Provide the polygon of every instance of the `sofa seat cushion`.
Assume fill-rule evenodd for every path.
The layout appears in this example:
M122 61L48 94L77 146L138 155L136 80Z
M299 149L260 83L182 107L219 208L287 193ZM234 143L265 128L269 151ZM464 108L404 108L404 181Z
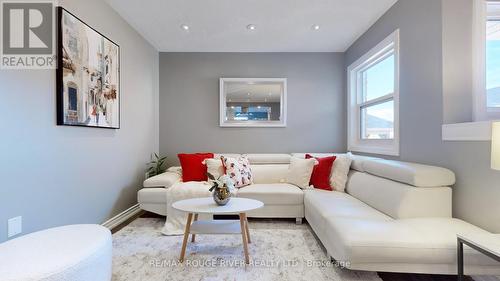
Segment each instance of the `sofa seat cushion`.
M161 203L166 204L166 197L167 189L165 188L144 188L138 191L138 202L143 203Z
M237 197L247 198L254 199L261 201L266 205L299 205L303 204L303 200L304 194L302 190L296 186L290 184L284 183L276 183L272 184L254 184L238 189Z
M356 218L380 220L391 220L390 217L380 212L348 194L341 192L320 190L314 189L316 190L305 190L304 203L310 211L324 218L329 217L341 217Z
M328 238L330 235L326 229L327 219L331 217L336 218L351 218L367 220L391 220L391 218L386 215L367 205L361 201L343 192L318 190L305 190L304 201L305 216L308 222L327 249L329 249L336 244L334 240L331 246Z
M391 220L371 220L356 218L349 218L329 217L326 221L326 230L329 245L334 245L333 258L337 260L347 260L354 264L371 263L444 264L456 264L456 233L489 233L484 230L458 219L446 218L426 218ZM499 263L470 248L464 247L465 263L471 265L494 265Z

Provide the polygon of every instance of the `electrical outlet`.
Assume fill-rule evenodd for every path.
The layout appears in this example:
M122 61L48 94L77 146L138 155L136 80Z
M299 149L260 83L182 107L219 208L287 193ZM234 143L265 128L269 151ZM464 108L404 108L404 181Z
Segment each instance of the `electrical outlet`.
M8 220L8 237L11 237L19 234L22 233L22 216L17 216L19 217L15 217Z

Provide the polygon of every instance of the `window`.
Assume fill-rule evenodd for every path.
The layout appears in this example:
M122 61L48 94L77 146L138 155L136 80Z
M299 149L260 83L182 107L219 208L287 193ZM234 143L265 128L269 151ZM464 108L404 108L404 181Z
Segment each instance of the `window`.
M375 47L351 65L348 69L349 88L348 139L349 150L354 151L390 155L399 155L399 122L398 118L399 112L399 31L397 30Z
M478 1L474 1L474 30L475 37L474 44L474 72L475 112L475 117L476 121L492 120L500 118L500 2L496 1L487 1L482 0Z

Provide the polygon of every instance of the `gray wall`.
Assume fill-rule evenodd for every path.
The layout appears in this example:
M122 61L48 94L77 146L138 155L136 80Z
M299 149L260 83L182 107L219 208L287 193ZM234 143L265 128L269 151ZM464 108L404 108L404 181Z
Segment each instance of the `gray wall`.
M461 89L458 93L453 84L456 80L461 85L470 85L470 71L460 71L471 66L467 58L459 57L461 53L466 52L470 45L460 46L453 52L449 52L455 42L468 40L456 36L455 32L460 32L461 24L456 26L457 30L453 30L449 22L451 16L466 15L470 1L452 1L456 6L450 5L449 0L440 1L432 0L400 0L346 51L346 67L396 29L400 28L400 92L401 154L399 158L404 161L410 161L438 165L450 168L457 173L457 183L454 187L454 215L493 232L500 233L500 172L492 171L489 167L490 159L488 142L443 142L441 136L441 127L443 123L443 116L451 120L464 120L471 116L471 108L463 106L468 97L467 90ZM452 95L458 95L460 101L453 101ZM458 56L454 66L452 63L454 56ZM467 36L469 31L465 29L462 36ZM443 31L448 33L443 37ZM461 106L453 103L460 102ZM469 22L470 18L463 21Z
M473 88L472 82L473 78L472 55L472 19L473 13L472 0L442 0L442 37L443 50L442 54L443 70L443 123L452 123L471 122L473 118L472 95L471 95Z
M144 177L144 165L149 158L150 153L157 150L158 144L157 108L158 88L158 52L151 46L106 4L99 0L61 1L63 6L89 24L118 43L121 47L121 130L56 126L55 89L55 70L0 70L0 111L2 115L0 123L1 140L0 151L0 176L2 180L0 190L0 243L7 238L6 229L7 219L16 216L23 216L23 234L49 227L77 223L100 223L135 204L137 191Z
M343 54L337 53L160 53L160 152L169 157L170 164L178 163L176 153L201 151L251 153L312 151L321 152L346 150L346 100L344 92L344 68ZM288 79L288 116L286 128L219 128L219 77L283 77Z

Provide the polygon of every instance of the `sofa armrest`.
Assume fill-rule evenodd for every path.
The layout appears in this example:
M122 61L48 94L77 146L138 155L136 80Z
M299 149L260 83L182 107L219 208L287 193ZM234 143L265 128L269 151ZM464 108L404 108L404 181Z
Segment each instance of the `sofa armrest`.
M151 177L147 179L143 182L143 187L147 188L158 187L163 187L167 188L171 186L175 183L179 181L180 181L181 177L178 173L172 172L167 171L167 172Z

